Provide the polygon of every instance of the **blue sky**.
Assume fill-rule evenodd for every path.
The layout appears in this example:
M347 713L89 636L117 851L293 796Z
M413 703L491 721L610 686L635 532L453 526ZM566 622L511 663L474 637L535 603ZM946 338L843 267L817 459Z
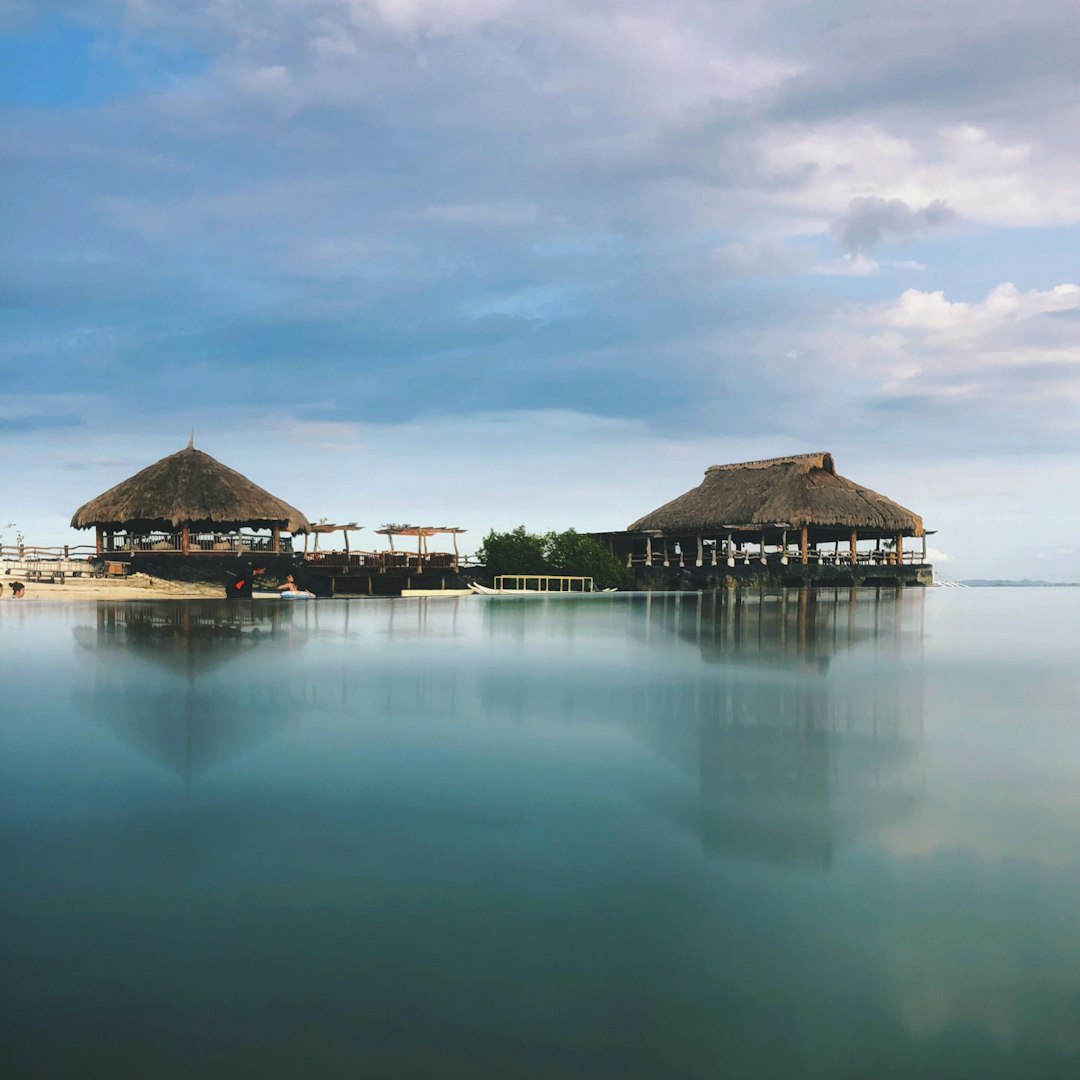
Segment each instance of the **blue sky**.
M746 0L738 5L634 0L220 0L179 4L166 0L0 0L0 321L0 448L7 464L0 516L37 542L76 540L66 524L74 507L195 436L197 444L317 518L444 521L468 527L475 543L487 527L616 529L698 482L709 463L831 449L841 472L923 513L948 575L1075 578L1080 412L1080 10L1071 0L1021 6L997 0L949 0L933 5Z

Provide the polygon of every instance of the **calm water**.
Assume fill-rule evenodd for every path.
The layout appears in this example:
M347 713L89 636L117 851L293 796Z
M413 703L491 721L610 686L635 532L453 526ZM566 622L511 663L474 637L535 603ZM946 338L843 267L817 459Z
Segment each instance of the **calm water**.
M538 601L405 601L0 605L0 1010L4 1077L1062 1077L1080 1075L1080 590L939 590L726 601L674 596Z

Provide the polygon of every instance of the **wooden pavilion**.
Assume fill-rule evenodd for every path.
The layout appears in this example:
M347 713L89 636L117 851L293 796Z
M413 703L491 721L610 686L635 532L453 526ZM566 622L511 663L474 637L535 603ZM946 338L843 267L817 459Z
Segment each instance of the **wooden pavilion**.
M307 533L311 527L303 513L189 443L187 447L144 469L77 509L70 523L76 529L95 528L97 554L121 553L187 556L237 553L288 554L292 549L291 539L282 535Z
M912 584L930 584L933 572L926 562L926 533L920 516L882 495L837 474L831 453L823 452L709 467L701 484L633 522L624 533L602 534L613 550L639 571L640 587L673 587L668 570L690 571L691 587L708 587L696 579L728 578L794 584L831 580L857 584L902 580ZM908 537L921 541L918 550L904 550Z

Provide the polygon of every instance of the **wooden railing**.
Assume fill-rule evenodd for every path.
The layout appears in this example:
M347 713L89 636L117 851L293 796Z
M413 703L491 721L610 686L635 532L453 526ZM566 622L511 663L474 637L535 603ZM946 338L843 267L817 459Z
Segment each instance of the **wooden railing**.
M314 569L321 568L344 571L357 570L381 573L399 571L451 571L471 564L469 557L457 556L451 553L425 553L421 555L415 552L365 552L322 551L305 553L304 562Z
M22 544L24 545L0 545L0 560L27 561L69 559L84 560L96 554L94 544L82 545L39 546Z
M920 550L904 550L898 558L895 551L877 551L857 552L855 566L922 565L926 563ZM650 561L645 554L634 554L627 556L626 566L643 565L694 568L698 566L696 552L668 553L666 558L662 550L654 550ZM850 551L841 550L838 554L832 551L811 549L808 553L808 564L816 566L852 566ZM726 551L717 549L714 559L713 548L706 548L702 555L701 567L728 567L728 558ZM735 551L733 558L735 566L759 566L763 563L761 551ZM766 564L771 567L782 566L783 552L776 550L765 552ZM786 565L796 566L802 564L798 550L788 550Z
M250 534L225 534L203 533L189 536L188 552L218 552L222 553L239 552L273 553L273 537ZM118 533L107 539L107 548L102 554L130 552L179 553L183 551L182 533L152 532L151 533L130 535ZM291 554L293 550L291 537L280 537L279 554Z

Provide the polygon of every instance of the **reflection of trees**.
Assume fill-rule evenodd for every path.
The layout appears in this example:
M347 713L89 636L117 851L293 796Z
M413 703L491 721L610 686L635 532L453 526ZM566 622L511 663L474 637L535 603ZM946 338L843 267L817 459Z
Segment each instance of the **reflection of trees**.
M753 598L719 597L657 597L649 613L651 621L698 648L708 664L693 684L657 678L650 685L633 727L644 743L699 775L703 843L712 851L829 866L836 847L856 835L910 815L918 798L917 758L922 730L922 683L895 661L922 647L918 636L904 632L904 611L893 596L853 590L844 596L821 598L808 593ZM839 674L829 666L838 651L863 643L879 643L889 640L888 663L870 653L861 664L854 661Z
M76 627L73 632L78 645L96 654L93 690L76 692L76 700L82 709L127 744L188 780L219 762L264 739L286 724L300 703L277 676L287 653L305 640L288 632L293 609L269 600L246 604L186 602L135 604L98 604L95 625ZM137 668L142 661L158 670L154 675Z

